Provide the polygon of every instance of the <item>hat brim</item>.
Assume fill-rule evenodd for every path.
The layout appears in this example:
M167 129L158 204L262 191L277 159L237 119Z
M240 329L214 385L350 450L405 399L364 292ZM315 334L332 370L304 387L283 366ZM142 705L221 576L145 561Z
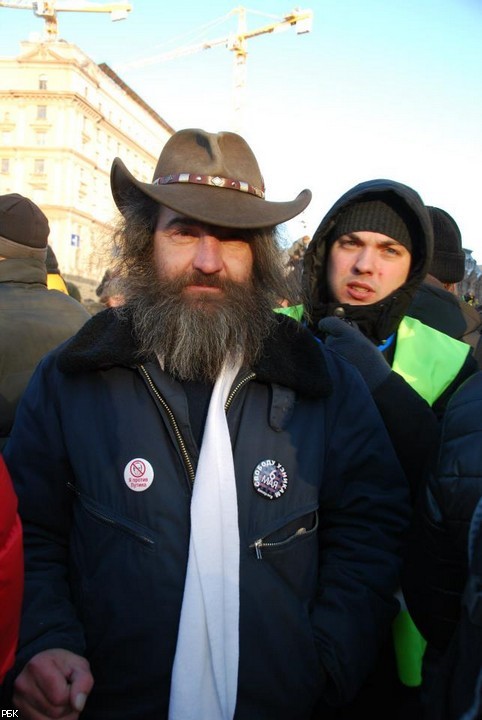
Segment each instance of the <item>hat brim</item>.
M270 202L238 190L186 183L177 183L162 185L140 182L128 171L121 159L115 157L111 171L111 187L114 201L122 214L127 198L133 188L159 203L183 215L208 224L231 228L248 229L274 226L292 219L306 208L311 200L312 195L310 190L304 188L294 200L287 202Z

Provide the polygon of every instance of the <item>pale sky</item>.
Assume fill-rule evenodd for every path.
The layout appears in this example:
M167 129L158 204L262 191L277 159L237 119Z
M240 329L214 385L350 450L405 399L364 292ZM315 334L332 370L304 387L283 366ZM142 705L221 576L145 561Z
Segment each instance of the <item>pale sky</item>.
M181 48L228 37L238 31L239 6L226 0L174 0L132 0L132 11L126 20L112 23L109 15L91 12L58 12L60 37L80 47L95 63L105 62L174 128L199 127L209 131L240 130L256 153L265 179L268 200L290 200L306 187L311 188L314 198L302 217L286 226L289 241L303 234L312 235L325 213L341 194L359 182L382 177L404 182L417 190L426 204L443 208L453 216L461 229L464 247L472 249L477 262L482 265L482 227L479 219L482 185L482 0L315 0L297 7L314 11L311 32L297 35L295 28L248 39L242 127L235 125L233 114L233 74L236 55L223 44L183 56ZM0 7L0 53L2 57L18 55L21 41L43 30L44 22L31 11ZM295 7L282 0L262 0L245 6L247 32L277 23ZM132 62L174 51L178 57L134 67Z

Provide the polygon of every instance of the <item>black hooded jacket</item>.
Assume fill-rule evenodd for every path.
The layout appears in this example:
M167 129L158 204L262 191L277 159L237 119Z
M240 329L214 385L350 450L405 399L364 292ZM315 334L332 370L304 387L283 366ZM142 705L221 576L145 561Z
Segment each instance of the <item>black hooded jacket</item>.
M343 308L345 318L357 324L364 334L376 344L382 343L397 329L409 306L415 293L425 277L431 262L433 251L433 230L428 212L418 193L408 186L391 180L379 179L361 183L347 192L332 206L319 225L305 254L303 276L303 289L310 327L316 334L318 322L321 318L337 314L336 309ZM378 302L368 305L357 306L335 301L330 295L327 280L327 261L330 237L342 210L352 203L370 200L383 200L390 204L396 203L403 211L410 223L412 239L412 263L409 276L405 284Z
M419 194L409 186L387 179L378 179L358 184L342 196L325 215L316 231L304 257L303 280L304 304L306 311L306 322L314 334L323 339L318 327L319 320L327 316L338 315L356 324L367 338L378 346L396 332L429 268L433 252L433 232L429 214ZM327 260L333 229L341 212L351 203L369 200L383 200L389 204L396 204L410 227L412 244L412 262L407 282L377 303L356 306L335 301L330 295L327 279ZM415 496L424 477L429 460L436 447L438 436L437 418L442 415L446 404L454 389L477 368L473 359L469 358L454 382L432 407L399 375L393 371L372 393L384 421ZM392 365L397 339L383 352L387 361Z

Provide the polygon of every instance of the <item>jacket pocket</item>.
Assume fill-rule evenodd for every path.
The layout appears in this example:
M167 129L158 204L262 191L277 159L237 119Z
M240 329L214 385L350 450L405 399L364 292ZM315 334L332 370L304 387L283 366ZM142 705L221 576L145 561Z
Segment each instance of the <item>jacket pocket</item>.
M69 489L73 491L79 501L80 507L91 519L115 531L119 531L131 539L136 541L148 549L155 550L155 544L154 537L146 527L139 523L117 513L110 508L106 507L78 491L73 485L69 484Z
M254 551L258 560L262 560L263 557L297 548L301 542L302 545L312 536L316 534L319 522L318 515L318 509L293 520L265 536L260 537L250 544L250 549Z

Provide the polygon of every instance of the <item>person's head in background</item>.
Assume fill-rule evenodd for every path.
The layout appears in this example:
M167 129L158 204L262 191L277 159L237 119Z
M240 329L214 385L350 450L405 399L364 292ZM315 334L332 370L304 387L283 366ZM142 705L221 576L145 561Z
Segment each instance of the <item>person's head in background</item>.
M452 216L443 209L432 206L427 206L433 227L434 241L434 248L432 261L428 273L441 282L448 291L456 293L456 284L462 281L465 275L465 254L462 247L462 241L460 229Z
M46 263L47 271L47 286L49 290L57 290L69 295L68 289L60 271L57 258L52 247L49 242L47 249Z
M47 217L42 211L32 200L17 193L0 195L0 260L26 260L38 263L45 267L48 240L50 229Z
M107 269L95 291L100 303L101 303L106 307L116 307L121 306L124 302L124 295L122 289L122 284L119 278L109 269Z

